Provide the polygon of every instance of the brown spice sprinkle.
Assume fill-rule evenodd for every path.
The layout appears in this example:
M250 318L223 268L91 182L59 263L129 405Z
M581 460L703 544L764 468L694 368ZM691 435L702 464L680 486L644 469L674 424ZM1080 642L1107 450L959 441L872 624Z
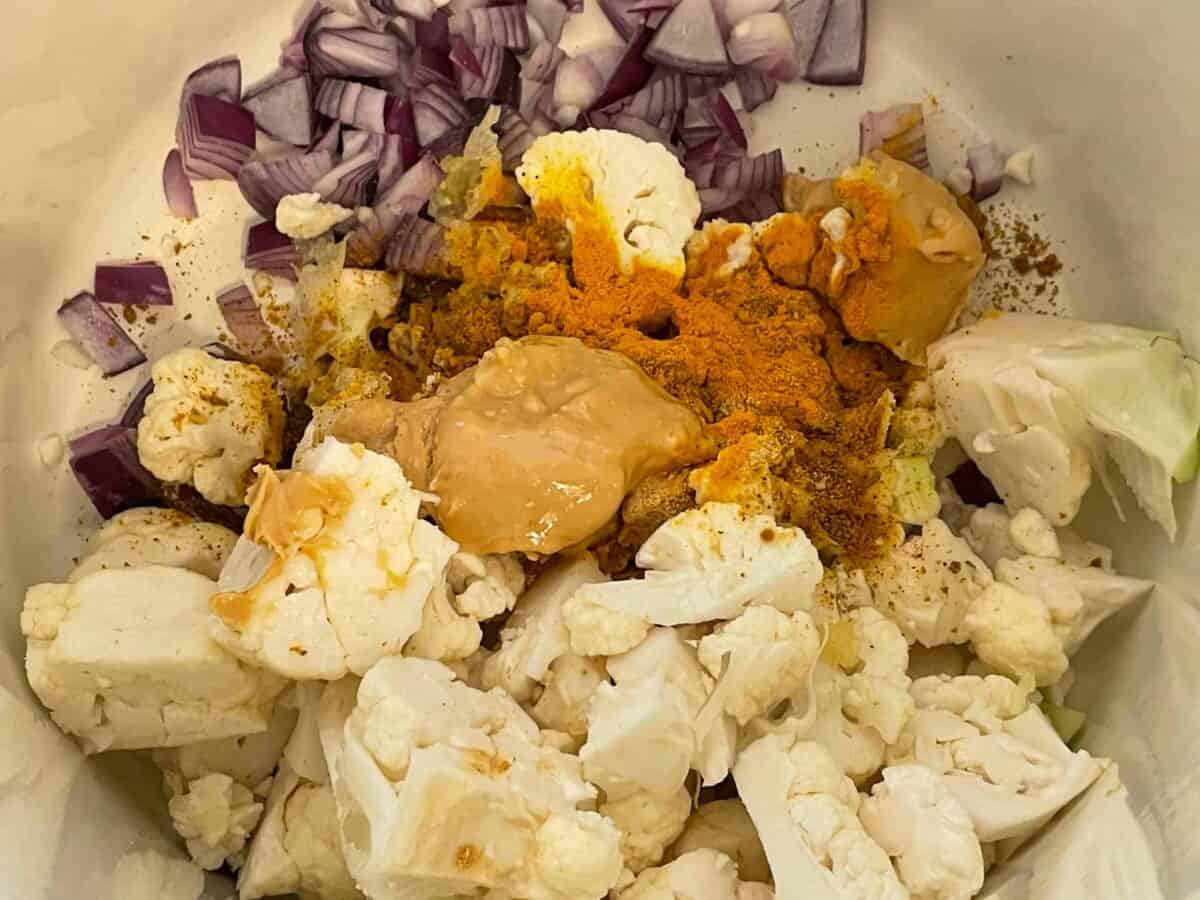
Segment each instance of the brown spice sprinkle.
M708 231L708 246L694 245L683 285L669 272L649 267L622 274L618 253L603 222L576 218L569 264L563 263L563 232L550 210L540 209L536 222L472 222L450 230L449 259L465 280L459 285L410 279L406 282L407 320L392 331L391 349L402 351L421 379L430 374L450 376L473 365L501 336L559 335L579 338L590 346L621 352L710 425L711 434L721 448L721 478L709 478L708 499L715 499L765 472L776 495L771 505L781 521L805 528L823 553L865 558L875 555L894 535L883 443L894 395L902 395L909 367L881 346L853 341L826 300L805 286L819 246L819 213L778 216L752 240L746 225ZM886 245L855 248L865 259L886 257ZM744 265L730 272L735 249L747 258ZM630 541L642 536L643 526L624 530ZM668 505L678 512L680 494L675 490ZM608 548L615 564L629 556ZM639 525L656 519L639 509Z

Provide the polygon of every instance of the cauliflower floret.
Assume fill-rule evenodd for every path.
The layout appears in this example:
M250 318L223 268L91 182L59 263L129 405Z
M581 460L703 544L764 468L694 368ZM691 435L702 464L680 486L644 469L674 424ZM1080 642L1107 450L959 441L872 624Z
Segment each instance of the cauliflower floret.
M1019 678L1030 675L1038 686L1051 685L1062 677L1069 665L1061 637L1055 631L1049 610L1041 600L1004 584L997 583L991 585L974 600L964 622L972 648L979 660L997 672Z
M555 660L545 677L545 687L536 702L528 710L533 719L543 728L559 732L570 737L570 752L577 752L586 738L588 729L587 716L591 700L597 689L609 680L604 662L593 658L567 654Z
M721 690L724 695L724 710L742 725L766 712L796 692L805 684L809 671L817 660L821 642L811 618L806 612L796 612L789 616L767 605L747 608L739 617L717 627L713 633L701 639L698 649L700 661L715 679L723 674Z
M601 802L599 812L613 822L621 832L621 850L626 867L635 875L649 867L659 865L666 849L683 831L692 807L691 795L686 787L681 786L675 793L665 798L643 791L636 792L621 799Z
M281 458L284 417L283 405L269 375L253 365L218 359L201 350L185 348L160 358L152 367L154 389L145 402L145 413L138 426L138 453L141 463L154 475L166 482L191 483L203 497L213 503L234 506L243 504L253 466L262 463L274 464Z
M71 573L68 580L74 582L87 575L103 569L136 568L157 565L188 569L215 581L238 536L223 526L199 521L179 511L156 508L139 508L125 511L110 519L88 540L88 552Z
M752 819L740 800L732 798L710 802L699 807L688 820L682 833L670 849L668 857L674 859L694 850L707 848L719 851L730 857L737 864L740 877L753 882L771 882L771 873L767 858Z
M692 767L700 773L703 785L714 785L725 779L735 754L736 724L716 706L708 703L714 684L699 662L695 650L672 628L655 628L635 650L607 660L607 668L616 685L600 684L593 696L588 715L588 740L579 752L588 779L604 789L611 801L643 789L664 798L678 790ZM655 752L646 749L651 744L659 749Z
M447 579L454 596L453 604L459 613L481 621L496 617L514 608L525 587L524 571L516 554L492 554L481 556L459 551L451 560L447 570Z
M1003 559L996 566L996 578L1019 591L1039 597L1049 611L1055 632L1062 642L1064 651L1069 655L1074 654L1093 631L1105 620L1123 608L1149 595L1154 590L1154 582L1122 576L1103 569L1032 556L1024 556L1013 560Z
M285 765L276 778L261 825L254 837L238 880L239 898L249 900L280 894L297 894L303 900L360 900L363 896L358 890L346 866L339 835L337 810L332 789L328 785L311 783L299 777Z
M423 612L420 627L404 647L405 654L449 663L465 660L480 649L482 638L482 630L476 619L458 613L451 602L447 585L439 584L433 588Z
M873 609L852 610L844 621L850 627L859 664L856 671L845 678L842 690L842 708L852 720L875 729L887 744L895 741L913 709L913 703L909 693L910 680L907 674L908 646L897 626Z
M688 278L702 277L726 279L749 263L754 253L754 233L749 225L742 223L731 223L719 218L707 221L691 235L686 246Z
M452 897L489 890L550 900L581 900L604 897L621 875L620 834L611 822L585 808L595 802L596 791L582 779L579 761L546 746L537 727L511 698L496 690L484 694L456 681L452 670L437 662L393 656L376 663L357 686L350 680L327 686L321 701L320 732L337 804L342 842L349 870L362 890L375 900Z
M772 900L774 893L764 885L739 881L738 865L722 852L710 849L697 849L682 856L665 866L644 871L635 882L617 895L620 900Z
M916 708L922 710L939 710L949 712L988 732L1001 730L1003 721L1017 716L1027 708L1033 687L1031 680L1019 683L1000 675L961 675L956 677L944 676L930 676L914 680L910 689Z
M283 234L296 239L314 239L328 232L335 226L350 219L355 215L354 210L345 208L336 204L323 202L320 193L303 193L284 196L279 202L275 213L276 228Z
M901 881L915 900L969 900L981 889L984 878L984 862L980 843L967 812L944 784L935 771L922 765L903 765L884 769L882 782L873 787L871 796L863 800L859 814L865 830L894 860Z
M176 830L185 841L190 855L203 869L212 870L219 868L229 859L236 869L242 861L242 852L262 813L263 804L256 801L251 791L225 774L215 773L190 782L187 791L170 799L168 809Z
M873 606L898 625L908 641L930 647L948 643L961 643L967 640L964 620L971 604L993 580L988 568L962 539L954 535L942 520L934 519L924 524L921 536L910 538L883 560L868 566L863 570ZM860 595L842 597L848 605L862 605L865 598Z
M843 774L836 761L822 745L780 733L761 737L741 753L733 770L739 793L756 827L769 860L777 893L782 897L820 897L829 896L883 900L907 900L908 894L898 879L886 852L866 834L857 815L859 796L853 782Z
M683 251L702 209L698 194L678 160L664 147L618 131L590 129L542 135L527 149L516 173L519 183L532 200L535 210L558 210L573 233L581 225L608 230L615 244L623 271L631 273L637 265L660 268L682 278L685 266Z
M962 536L988 565L994 568L1001 559L1014 558L1024 555L1060 559L1062 552L1057 532L1039 511L1031 507L1025 508L1012 515L1000 504L991 504L973 511Z
M118 860L112 875L109 896L114 900L198 900L205 890L204 871L185 859L179 859L154 849L141 849L128 851Z
M1072 752L1062 741L1042 712L1033 705L1017 715L1001 721L998 730L985 723L982 728L951 712L939 709L917 709L898 743L889 749L889 765L918 762L940 773L944 784L968 812L979 840L984 843L1010 839L1020 842L1035 833L1060 809L1085 790L1107 766L1107 761L1094 759L1085 751Z
M308 339L307 353L310 361L332 361L331 371L311 385L308 394L309 404L322 405L337 397L339 373L345 368L376 370L384 367L385 361L371 343L371 330L394 312L399 302L403 283L401 278L388 272L335 266L328 270L316 269L310 278L301 270L301 288L305 298ZM320 281L316 275L332 276L337 273L336 282Z
M264 731L270 721L273 702L285 685L276 677L244 665L208 637L208 601L217 585L201 575L182 569L155 567L96 571L71 584L40 584L28 589L20 623L27 640L26 670L30 684L63 731L79 736L87 752L173 746Z
M418 518L422 495L411 487L396 461L384 456L329 439L305 458L297 469L282 476L264 467L254 490L245 532L220 577L221 593L212 598L214 639L244 659L289 678L335 680L351 672L362 673L381 657L397 653L420 629L428 640L449 633L437 631L446 612L454 618L446 628L457 627L457 618L444 595L443 572L458 546L432 525ZM468 619L469 627L477 633L479 625Z
M562 613L564 604L582 585L606 582L593 556L585 553L558 561L538 577L505 624L501 632L502 646L483 666L483 683L486 688L500 687L521 703L532 700L537 685L546 683L550 669L554 661L570 652L570 638Z
M708 503L698 510L689 510L668 520L645 543L636 556L637 566L648 570L643 578L581 587L562 608L574 651L582 655L611 655L632 649L653 625L679 625L733 619L751 604L771 605L786 613L808 608L823 573L816 550L800 529L778 526L770 516L747 516L734 504Z

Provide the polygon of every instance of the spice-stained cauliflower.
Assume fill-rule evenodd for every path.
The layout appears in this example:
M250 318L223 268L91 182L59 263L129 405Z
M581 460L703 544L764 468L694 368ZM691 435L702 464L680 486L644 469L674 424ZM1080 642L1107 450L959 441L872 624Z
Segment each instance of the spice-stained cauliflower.
M596 790L583 780L578 760L546 746L538 728L513 700L499 691L479 692L456 681L452 671L440 663L410 658L388 658L377 663L357 686L351 679L327 687L321 701L320 732L334 790L343 847L350 872L363 891L375 900L421 897L431 900L490 890L516 896L566 900L604 897L622 873L619 833L612 823L587 808L595 804Z
M771 874L768 861L752 819L740 800L732 798L702 804L689 818L682 832L668 853L673 860L696 849L713 849L725 854L737 864L740 877L748 881L770 882Z
M731 223L719 218L704 223L688 240L686 248L688 277L724 280L749 263L754 254L754 233L749 225L742 223Z
M351 673L361 674L380 658L400 652L407 641L429 624L422 622L428 606L444 596L444 571L457 546L434 526L418 518L422 495L412 489L396 462L386 457L329 438L289 473L260 469L244 533L220 578L221 592L212 598L213 638L242 658L288 678L335 680Z
M711 503L675 516L658 529L637 553L636 564L647 571L642 579L583 586L564 605L563 614L571 636L572 649L580 655L608 655L625 652L638 644L653 625L670 626L732 619L752 604L770 605L786 613L807 609L823 573L817 552L801 530L777 525L770 516L747 516L734 504Z
M628 887L616 895L619 900L772 900L774 894L769 887L761 883L740 881L738 865L726 855L714 849L696 849L661 867L646 870Z
M561 216L576 236L586 228L596 237L607 236L615 243L623 270L630 274L637 265L663 269L681 278L685 270L684 249L702 209L698 194L679 161L664 147L618 131L590 129L542 135L526 150L516 175L539 214Z
M866 831L893 859L900 879L915 900L969 900L981 889L984 878L984 860L980 843L968 814L933 769L916 764L890 767L883 770L883 781L873 786L871 796L864 798L859 814Z
M692 807L691 793L682 785L674 794L661 798L647 791L638 791L616 800L606 800L600 804L599 812L614 823L621 833L621 851L626 868L636 875L648 867L658 865L662 860L666 849L683 831Z
M779 733L759 738L739 755L734 771L739 793L756 827L770 863L776 891L780 897L833 897L878 900L906 900L910 896L899 880L887 853L867 834L857 814L860 797L852 781L843 774L837 763L823 745Z
M320 193L304 193L285 196L281 198L276 209L275 217L277 230L283 234L296 239L314 239L330 231L333 227L346 221L354 216L354 210L345 208L336 204L323 202Z
M969 814L979 840L984 843L1013 839L1020 842L1038 831L1054 814L1088 787L1107 766L1107 761L1092 758L1086 751L1071 752L1039 709L1025 704L1028 686L1003 687L994 676L982 679L965 676L951 680L921 679L913 685L918 706L899 740L887 749L889 766L917 762L939 773L944 784ZM968 702L962 713L955 712Z
M157 508L136 508L120 513L107 521L88 541L87 554L72 571L68 580L75 581L91 573L105 569L136 568L157 565L188 569L215 581L238 536L223 526L197 520L179 511Z
M243 503L253 467L261 463L275 464L281 457L284 416L283 405L269 375L253 365L218 359L201 350L185 348L160 358L152 367L154 389L145 402L145 413L138 426L138 455L143 465L157 477L167 482L192 484L203 497L213 503L235 506Z
M245 665L208 637L208 601L217 584L198 574L182 569L152 566L144 568L97 571L69 584L39 584L28 589L21 617L21 628L27 639L26 672L32 687L61 729L80 738L86 752L173 746L264 731L270 722L273 701L285 685L276 677Z
M579 752L587 779L603 789L611 801L642 790L663 798L670 797L683 785L690 769L698 770L704 785L714 785L725 779L735 755L736 725L718 709L699 719L714 684L697 659L695 650L671 628L656 628L634 651L608 659L606 668L616 683L599 685L589 707L587 740Z
M810 670L817 660L821 641L811 618L806 612L796 612L789 616L770 606L753 606L700 640L698 650L700 661L714 678L723 678L718 690L722 694L724 710L742 725L766 712L795 693L804 685Z

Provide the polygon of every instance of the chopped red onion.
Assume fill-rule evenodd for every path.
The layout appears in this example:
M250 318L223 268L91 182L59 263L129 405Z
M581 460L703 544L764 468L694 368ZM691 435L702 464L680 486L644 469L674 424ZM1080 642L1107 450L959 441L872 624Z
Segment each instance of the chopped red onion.
M527 24L531 33L531 43L535 52L540 47L547 46L556 50L568 12L566 6L558 0L529 0L526 4Z
M309 6L305 14L300 18L292 35L284 45L280 58L280 65L285 68L300 72L308 71L308 61L305 45L306 39L310 31L314 26L328 11L322 3L317 0Z
M165 270L152 260L120 263L102 263L95 266L94 285L95 296L101 303L123 305L171 305L173 301L169 283Z
M378 172L378 154L368 149L356 156L346 158L326 174L313 186L312 191L321 195L324 200L350 209L356 208L366 202L368 188Z
M430 276L441 274L440 257L444 244L444 230L442 226L411 213L401 215L397 222L393 239L387 254L387 266L391 271Z
M514 171L524 153L536 138L553 130L553 123L543 118L538 118L536 126L511 107L506 107L502 112L494 128L498 137L498 147L501 152L503 167L506 171Z
M729 61L726 53L723 33L711 0L680 0L660 26L647 46L646 57L651 61L676 68L688 73L703 74L725 73L729 68Z
M781 190L784 173L784 165L781 149L776 149L754 157L745 157L718 165L715 175L715 182L718 187L736 191L741 194L762 193L776 193Z
M389 134L384 136L384 144L379 156L379 178L376 189L377 195L383 195L406 170L414 165L419 156L419 147L415 138L415 124L409 135ZM404 108L408 109L411 118L411 107L406 104Z
M214 97L193 93L184 100L182 114L176 137L186 170L193 178L232 179L254 150L256 143L256 128L253 114L243 107Z
M635 116L622 113L617 113L607 117L607 122L594 126L609 128L633 135L647 142L661 144L674 154L680 154L671 139L671 131L658 126L656 122L650 122Z
M326 28L315 33L309 43L309 56L311 68L323 75L333 75L369 78L395 75L401 71L402 43L396 35L357 28Z
M567 58L565 52L555 45L547 43L537 45L521 65L521 77L537 83L547 83L553 80L557 70ZM558 0L550 0L556 4Z
M285 70L276 73L248 90L241 104L254 115L257 127L271 137L301 147L307 147L313 140L315 127L309 78L303 74L295 74Z
M528 50L530 45L529 31L524 4L513 4L500 6L485 6L462 10L450 18L450 29L464 38L473 46L500 46L522 53Z
M632 9L638 0L598 0L600 8L623 40L627 42L631 41L639 29L648 25L646 12Z
M262 216L273 219L279 202L285 196L316 191L316 185L334 169L334 158L331 152L324 150L306 154L297 154L270 161L255 160L244 165L238 175L238 184L247 202Z
M727 29L730 30L742 21L750 16L777 11L780 6L779 0L719 0L717 7L718 16L722 18Z
M770 101L775 96L779 83L774 79L754 69L739 66L735 74L735 79L741 96L744 109L748 112L752 112L764 103Z
M427 20L417 22L415 28L415 43L418 48L440 49L448 51L450 46L450 18L444 10L440 10Z
M117 424L105 426L74 439L68 443L69 464L79 484L99 514L106 519L130 508L156 504L161 496L161 484L141 465L137 451L137 433L135 428Z
M147 358L119 325L107 309L89 292L81 292L60 306L57 314L60 322L71 336L100 368L105 377L110 377L124 372L145 362Z
M428 147L448 132L460 126L467 120L468 112L466 105L454 89L435 83L413 90L411 97L417 138L422 147Z
M216 301L229 332L243 351L247 359L269 372L279 371L283 363L283 358L263 317L257 301L245 284L238 284L217 294Z
M384 193L377 198L374 210L383 233L389 237L395 232L400 216L406 213L417 213L424 207L440 183L444 174L432 155L427 154L409 169Z
M119 424L125 427L135 428L144 415L144 409L147 398L153 393L154 385L153 380L147 380L131 398L120 420Z
M783 210L778 193L763 192L745 195L734 204L721 210L721 217L731 222L753 223L767 219Z
M411 69L408 80L408 86L414 88L420 87L433 83L449 85L454 84L454 69L449 56L449 49L434 48L419 46L411 58Z
M703 101L703 108L710 121L721 130L728 140L738 147L746 149L748 145L747 139L736 113L722 92L716 91Z
M643 120L657 130L669 134L674 131L687 102L686 84L682 72L660 67L641 90L606 110L613 114L621 114Z
M449 55L449 58L452 64L478 78L482 79L484 73L477 57L469 44L461 37L454 37Z
M686 74L686 82L689 99L706 97L723 87L731 79L731 73L723 73L725 74L712 75Z
M864 74L867 21L866 0L831 0L825 23L807 70L806 79L812 83L830 85L857 85L862 83Z
M784 13L790 25L795 46L795 60L797 71L805 75L808 71L829 15L830 0L785 0Z
M702 218L707 219L733 206L742 199L744 193L735 189L715 187L700 188L698 192L702 207Z
M591 52L587 55L606 79L603 90L592 107L600 110L635 94L645 86L655 71L655 67L645 59L645 52L653 33L646 26L639 26L629 39L626 47L616 55L609 49Z
M800 74L795 62L796 50L791 28L785 16L777 12L765 12L746 17L732 29L727 46L730 59L739 66L749 66L775 79L789 81Z
M235 56L227 56L206 64L192 72L185 80L181 95L181 103L193 93L216 98L232 104L238 104L241 98L242 74L240 60Z
M974 179L971 195L976 202L981 202L993 196L1001 189L1005 173L1005 157L994 142L987 143L973 147L968 150L968 167Z
M491 46L476 49L475 54L483 72L482 77L477 77L462 69L459 73L459 87L462 97L467 100L485 100L489 103L507 105L517 102L519 86L519 63L515 54L506 48Z
M387 136L379 134L351 129L347 129L343 134L342 141L343 155L347 158L353 157L366 152L371 152L377 157L381 154L386 141Z
M366 85L334 78L326 78L317 95L315 106L319 112L352 127L381 134L388 131L390 119L394 113L394 107L405 101L382 90Z
M247 269L265 272L278 277L293 281L297 279L295 267L299 262L300 256L291 238L278 232L272 219L252 226L248 231L244 254L244 264Z
M880 111L869 111L860 118L859 154L864 155L878 149L891 156L924 171L929 171L929 161L926 142L926 134L922 106L918 103L896 104Z
M341 123L335 120L329 123L325 130L321 135L309 148L309 153L325 151L336 154L340 145L341 131Z
M177 148L173 148L168 154L164 164L163 177L164 191L170 213L175 217L189 219L198 217L198 211L192 184L184 168L181 154Z

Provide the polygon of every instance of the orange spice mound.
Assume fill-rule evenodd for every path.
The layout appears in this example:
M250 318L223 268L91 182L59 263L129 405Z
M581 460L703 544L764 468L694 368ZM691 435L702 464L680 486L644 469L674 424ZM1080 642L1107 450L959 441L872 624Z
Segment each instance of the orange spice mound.
M530 253L532 223L475 224L450 237L450 256L466 280L450 292L413 297L406 329L421 331L415 353L432 371L451 374L469 366L502 335L549 334L577 337L589 345L622 353L707 422L723 453L700 492L702 500L730 500L754 506L745 492L758 492L757 508L805 528L823 553L865 560L883 548L893 532L884 438L894 394L900 393L908 367L880 346L855 342L847 336L835 311L816 293L804 287L821 256L814 217L783 215L754 239L741 226L709 229L696 240L682 286L670 272L645 267L627 275L620 270L618 252L602 222L576 219L569 266L558 262L554 252ZM864 259L879 250L863 247Z

